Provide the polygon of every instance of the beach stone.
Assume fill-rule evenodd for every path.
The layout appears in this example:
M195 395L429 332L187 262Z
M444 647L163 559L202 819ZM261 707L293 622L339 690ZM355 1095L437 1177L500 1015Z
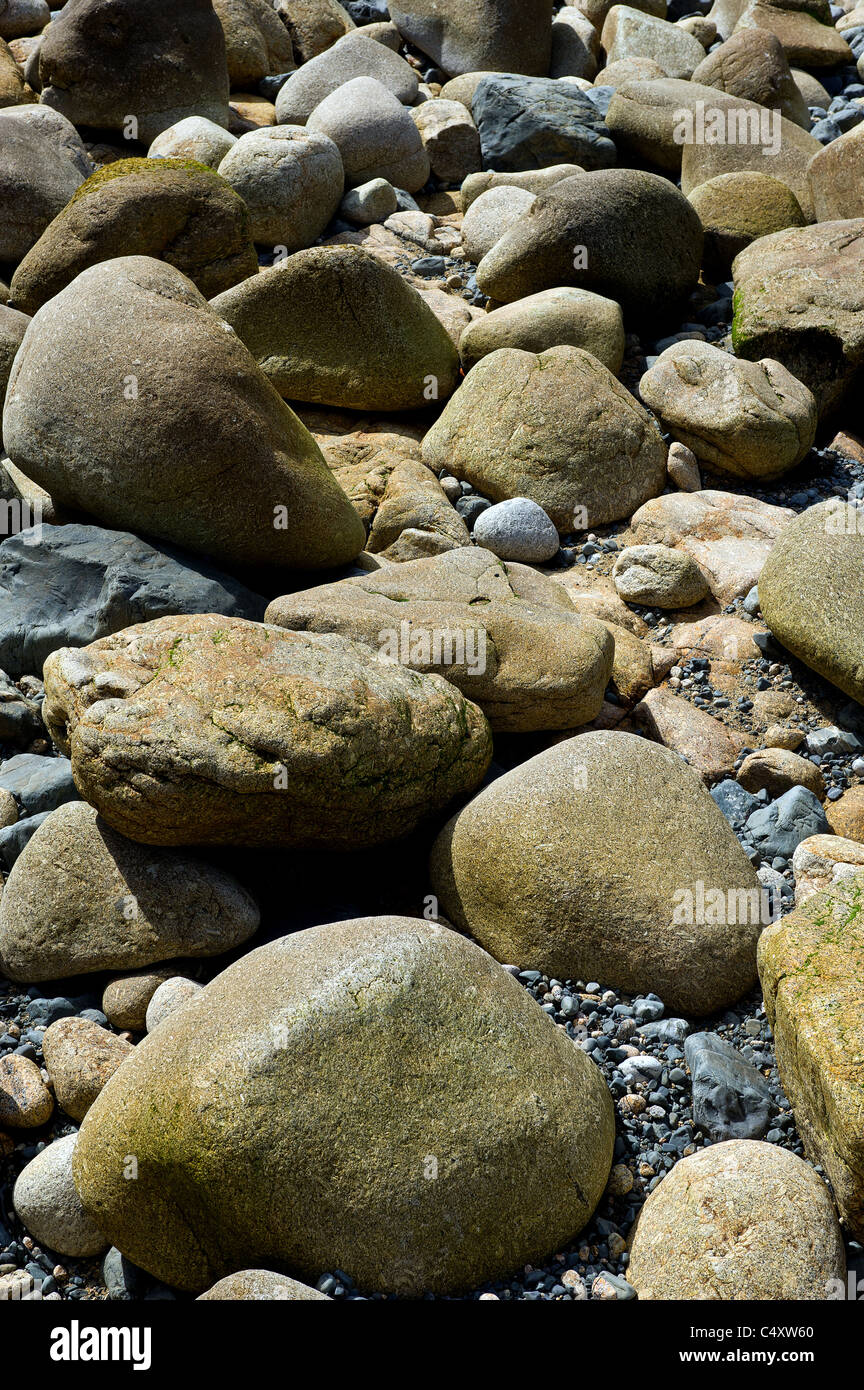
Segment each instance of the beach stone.
M432 401L446 399L457 386L459 355L447 332L418 292L393 268L360 246L325 246L304 250L212 301L211 307L231 327L284 398L350 409L395 411L422 408Z
M0 37L0 108L13 107L33 101L35 96L25 82L23 74L7 44Z
M310 1280L322 1269L344 1269L363 1289L415 1296L474 1288L573 1240L605 1188L612 1160L615 1112L599 1070L541 1012L518 983L472 943L436 923L408 918L381 917L336 923L292 934L243 957L159 1027L90 1110L79 1137L73 1173L85 1207L136 1264L175 1287L198 1290L239 1267L278 1261ZM121 1153L139 1156L138 1183L123 1182ZM428 1059L421 1074L403 1065L406 1054ZM309 1046L310 1029L331 1039L327 1049ZM226 1150L242 1156L242 1163L224 1164ZM320 1096L330 1120L321 1124Z
M551 31L552 49L549 71L549 77L576 76L592 81L597 73L599 50L599 34L578 6L565 5L555 13Z
M688 197L701 219L705 236L703 263L707 277L718 280L728 279L733 261L740 251L761 237L795 226L805 226L806 220L796 197L784 183L766 174L747 170L719 175L693 189Z
M696 38L685 30L663 18L645 13L628 5L614 4L609 10L602 27L601 40L608 62L616 62L633 56L654 59L668 78L690 79L695 69L704 60L705 50Z
M292 70L295 66L290 34L271 4L264 0L211 0L224 32L228 73L232 88L246 89L271 74L281 74Z
M549 71L552 37L552 0L476 0L468 7L460 0L410 0L409 4L389 4L390 15L402 37L428 55L435 65L451 76L482 70L544 75Z
M146 1030L148 1035L171 1014L204 988L197 982L179 975L170 978L159 984L147 1006L145 1021Z
M76 1121L81 1121L100 1092L116 1071L134 1052L134 1046L93 1021L78 1017L60 1018L47 1028L43 1037L43 1053L58 1105Z
M864 1026L861 987L864 946L861 923L864 898L864 874L859 873L810 898L763 934L759 949L759 970L782 1086L795 1112L796 1124L808 1158L822 1166L831 1183L839 1212L852 1237L859 1240L864 1232L864 1149L861 1126L860 1056Z
M433 555L470 545L470 536L465 522L448 499L436 477L418 458L404 458L395 462L374 517L367 542L367 552L400 563L408 562L423 555Z
M13 1189L13 1204L17 1215L31 1236L40 1244L62 1255L79 1258L100 1255L106 1248L108 1243L85 1212L72 1178L72 1156L77 1140L77 1134L70 1134L53 1141L33 1157L19 1173Z
M503 234L511 228L533 205L536 200L535 195L516 187L501 186L489 189L473 201L464 216L462 227L462 243L471 261L477 263L488 253Z
M43 820L12 868L0 905L0 956L5 974L16 980L54 980L98 970L130 969L179 956L201 957L219 954L245 941L256 932L260 917L254 901L232 876L188 855L143 848L112 830L89 804L79 800L62 805Z
M864 196L861 191L862 177L864 173L864 130L859 126L855 126L827 145L810 160L808 174L817 220L821 222L832 222L837 220L860 219L864 214Z
M864 627L858 605L848 603L848 595L858 592L864 573L864 526L859 509L835 497L802 512L787 528L759 581L760 606L766 623L779 642L808 666L857 701L864 705Z
M151 143L148 152L148 159L162 158L192 160L217 170L223 158L237 141L237 137L207 118L193 116L185 118L161 132Z
M818 797L810 790L800 785L795 785L768 806L758 807L748 818L745 828L748 839L758 848L763 859L769 862L778 855L790 861L797 846L804 840L814 835L827 833L829 826Z
M31 248L93 170L93 165L74 127L56 113L39 105L7 106L0 111L0 261L17 263Z
M347 191L341 201L339 208L339 217L355 225L364 226L383 222L398 210L398 199L395 189L386 179L376 178L362 185Z
M645 503L631 517L631 530L636 544L662 544L683 550L695 560L706 575L715 598L724 606L747 594L757 582L772 546L795 515L790 509L778 507L738 494L706 489L700 492L668 494Z
M474 527L474 542L490 550L501 559L541 564L552 558L559 549L558 533L542 508L528 498L515 498L493 505L479 517Z
M673 441L669 446L667 458L667 471L670 482L682 491L689 492L700 491L702 487L701 476L695 453L679 441Z
M736 23L736 32L746 29L757 29L770 32L780 40L789 63L808 68L829 68L854 62L852 51L841 34L828 22L824 7L819 19L802 5L782 5L770 0L751 0Z
M22 341L29 322L29 316L3 304L0 308L0 403L4 397L14 358Z
M620 305L607 298L576 287L558 287L515 301L471 321L460 337L459 352L463 367L467 372L480 360L498 349L515 348L540 355L552 347L567 345L583 349L597 359L615 375L620 370L625 350L625 335Z
M348 185L355 186L380 176L411 194L420 190L429 179L430 163L419 132L409 112L384 85L370 77L358 77L345 83L316 106L307 119L307 130L320 132L329 137L339 149ZM376 44L384 52L389 51Z
M690 1033L684 1044L686 1063L691 1072L694 1120L706 1133L713 1143L729 1140L758 1140L763 1138L770 1128L775 1108L770 1085L755 1067L744 1059L735 1047L714 1032Z
M630 81L649 81L666 77L663 68L652 58L632 56L609 63L597 73L595 81L596 86L609 86L614 90Z
M826 816L833 834L864 844L864 786L856 784L846 790L839 799L826 805ZM2 785L2 776L0 776L0 785Z
M423 440L423 460L436 472L445 467L453 476L471 483L483 496L496 503L524 495L540 505L561 533L627 517L649 497L658 495L664 484L666 450L655 422L600 362L579 348L560 346L538 355L504 348L485 356L471 371Z
M481 169L480 137L471 116L460 102L437 99L423 103L412 110L412 116L421 136L424 148L429 158L432 173L438 180L451 185L460 185L468 175Z
M482 292L505 303L561 285L575 285L619 302L626 317L642 320L672 314L697 283L702 251L702 231L698 216L684 197L665 178L633 169L607 169L584 173L556 184L538 198L528 214L506 233L477 267L477 282Z
M232 578L195 558L166 547L153 547L131 534L88 525L71 524L60 527L43 525L37 543L29 530L8 539L0 550L0 667L14 678L41 671L46 656L60 647L81 646L126 627L171 613L198 612L257 619L262 616L265 601Z
M737 1138L712 1146L680 1160L645 1202L630 1237L630 1259L627 1274L641 1301L692 1300L824 1300L836 1279L845 1287L845 1261L842 1236L829 1192L821 1178L800 1158L777 1145Z
M694 772L675 753L628 732L588 732L546 750L491 783L446 825L432 849L431 882L446 917L502 961L513 961L559 979L602 980L628 993L656 992L668 1008L691 1014L709 1013L745 994L755 980L755 946L760 924L746 922L746 906L732 924L687 921L687 892L694 896L698 885L749 898L759 888L755 873L722 814Z
M618 595L627 602L672 609L693 606L709 593L708 583L695 561L686 553L662 545L629 546L620 552L613 566L612 575Z
M660 419L664 427L691 449L700 462L738 477L773 478L799 464L812 446L817 424L817 405L811 392L777 361L744 362L710 343L686 340L668 347L639 381L640 398Z
M665 688L656 688L648 691L632 713L633 724L648 736L672 750L691 766L708 786L731 776L746 740L745 736L721 723L716 717Z
M0 20L0 36L4 41L41 33L50 21L51 13L48 4L43 0L4 0Z
M224 127L228 124L228 79L224 31L210 0L150 0L147 25L142 25L139 5L133 0L79 0L57 13L43 35L38 60L42 102L67 117L74 124L124 131L130 114L136 119L135 137L148 145L164 129L191 115L202 116Z
M774 747L761 750L748 755L738 771L738 780L749 791L756 793L763 789L767 790L772 800L779 797L795 786L803 786L821 799L825 792L824 778L819 768L808 759L786 749Z
M10 1129L27 1129L40 1127L50 1119L54 1109L54 1101L41 1076L39 1067L31 1060L19 1054L11 1053L0 1057L0 1125Z
M550 165L543 169L526 170L514 173L493 171L489 170L468 175L461 185L460 198L463 213L467 212L475 200L484 192L502 187L518 188L537 195L563 180L584 172L580 166L574 164Z
M484 166L495 171L514 172L540 168L558 163L573 162L586 169L602 169L616 163L616 150L596 107L587 95L572 83L549 79L504 73L485 76L475 91L472 103L472 113L480 138Z
M164 982L176 976L177 971L168 965L121 976L112 980L106 985L102 998L102 1009L111 1024L117 1029L139 1032L145 1031L147 1007L156 991Z
M332 1301L329 1297L310 1286L268 1270L244 1270L228 1275L199 1296L197 1301Z
M58 746L70 754L77 786L115 830L147 844L214 844L357 847L398 837L483 780L491 754L488 727L481 711L446 681L379 661L368 649L339 637L291 632L215 615L159 619L100 640L86 648L56 652L45 662L46 719ZM122 960L114 966L145 964L143 960ZM365 774L357 778L358 758Z
M520 563L504 563L478 544L275 599L267 610L267 620L293 630L333 632L367 644L380 659L398 660L416 670L438 672L482 708L494 730L508 731L572 728L597 716L613 669L613 639L592 616L577 614L563 589Z
M743 28L736 31L702 60L692 75L694 81L754 102L765 108L779 110L784 117L808 131L810 125L806 101L796 85L781 42L774 34L762 29Z
M320 54L303 64L280 89L275 102L278 123L292 125L305 125L315 108L341 87L361 77L373 79L401 103L409 105L417 98L418 78L413 69L401 56L364 35L362 29L349 32Z
M69 801L79 799L73 782L69 760L61 756L49 757L24 753L5 759L0 767L0 788L13 795L24 817L34 817L53 810Z
M856 391L864 355L864 219L852 219L781 231L762 238L738 254L733 268L735 290L732 344L736 355L752 360L768 357L782 362L816 397L821 419L829 417Z
M815 835L801 842L794 851L792 865L795 882L795 904L799 907L815 894L831 889L842 880L858 875L864 870L864 845L856 840L843 837L833 832L833 826L828 823L833 833Z
M190 278L206 299L257 272L257 261L251 235L250 219L243 203L216 172L190 161L129 159L109 164L84 182L17 267L10 286L10 304L31 316L87 268L119 256L136 255L163 259Z
M260 371L245 347L226 327L187 278L167 264L144 257L123 257L88 268L35 315L14 363L3 414L3 438L13 462L60 501L95 516L104 525L138 529L230 564L274 564L324 567L352 560L364 543L363 525L330 473L314 441ZM93 399L101 399L102 411L94 416Z
M309 246L319 237L333 217L342 198L344 178L341 156L334 143L324 135L295 125L282 125L250 131L239 138L219 164L219 173L243 199L250 213L252 235L256 243L282 246L289 254Z
M792 66L790 70L794 80L807 106L818 106L826 110L830 104L832 98L825 88L813 74Z
M335 0L277 0L273 7L288 29L294 51L299 62L304 63L326 51L339 39L356 28L354 21L342 5ZM374 27L366 24L366 37L375 37Z

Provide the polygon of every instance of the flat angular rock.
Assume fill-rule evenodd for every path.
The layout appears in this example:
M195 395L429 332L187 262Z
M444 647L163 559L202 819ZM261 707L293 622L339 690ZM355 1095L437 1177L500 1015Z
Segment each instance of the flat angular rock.
M198 559L168 547L153 547L132 534L88 525L72 524L60 527L42 525L38 545L29 531L8 539L0 550L0 667L15 678L25 673L41 674L44 659L58 647L83 646L114 631L169 614L196 612L260 619L266 602L240 583Z
M631 518L631 527L636 543L669 545L681 549L694 558L708 578L714 595L722 605L730 604L734 598L746 595L757 582L773 544L795 515L790 509L778 507L737 494L705 489L701 492L668 494L645 503Z
M732 775L739 752L746 743L746 736L726 727L713 715L665 689L657 688L649 691L633 713L634 722L658 741L684 758L708 785Z
M684 1044L686 1062L691 1072L694 1120L708 1135L713 1143L734 1139L761 1140L769 1130L775 1107L770 1086L760 1072L743 1058L733 1046L714 1032L690 1033Z
M230 618L200 616L158 619L77 650L60 650L46 661L46 719L59 746L70 750L76 784L117 831L150 844L224 844L359 847L406 835L421 820L480 784L492 755L488 726L482 712L443 679L379 661L366 647L339 637L296 633Z
M551 79L522 77L507 73L483 77L474 94L472 112L480 137L483 161L485 168L503 172L517 172L562 163L575 163L586 169L606 168L616 162L615 147L593 101L575 85Z

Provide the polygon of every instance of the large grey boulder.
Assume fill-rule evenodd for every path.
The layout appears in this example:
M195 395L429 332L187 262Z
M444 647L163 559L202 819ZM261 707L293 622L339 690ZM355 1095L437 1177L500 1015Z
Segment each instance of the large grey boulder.
M0 667L15 678L25 673L40 674L46 656L60 647L80 647L110 633L163 615L196 612L260 619L266 602L246 587L197 558L164 546L154 547L132 534L89 525L69 524L28 530L8 539L0 549Z
M442 925L403 917L379 917L324 925L293 934L246 955L164 1021L114 1076L85 1117L74 1159L74 1177L86 1210L129 1259L170 1284L197 1291L235 1269L276 1262L311 1282L325 1269L345 1269L361 1288L409 1297L466 1290L566 1246L587 1221L607 1182L614 1138L613 1105L600 1072L542 1013L522 988L483 951ZM138 1181L124 1181L121 1154L138 1156Z
M390 15L403 37L419 48L450 76L479 71L498 71L544 75L549 71L552 37L552 0L472 0L469 5L462 0L406 0L389 5Z
M288 254L311 245L323 232L338 208L344 188L344 172L339 151L329 138L299 126L285 125L257 129L244 134L230 149L219 165L219 173L243 199L250 211L252 235L255 242L283 247Z
M93 165L73 125L58 113L36 105L22 105L0 109L0 261L17 262L26 254L93 170Z
M281 124L304 125L315 107L344 84L359 77L368 77L380 83L402 104L411 104L417 96L418 78L411 66L398 54L363 34L362 29L347 34L323 52L302 65L279 90L276 100L277 121Z

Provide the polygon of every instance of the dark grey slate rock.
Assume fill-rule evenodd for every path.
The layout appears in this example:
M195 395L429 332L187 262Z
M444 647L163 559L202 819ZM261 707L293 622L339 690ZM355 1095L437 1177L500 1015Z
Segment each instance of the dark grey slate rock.
M608 167L616 163L616 149L607 128L594 103L576 85L552 79L503 74L484 77L476 89L472 105L472 113L480 135L484 168L500 172L515 172L542 168L561 163L575 163L588 170Z
M35 738L45 736L46 731L42 722L40 705L17 689L4 671L0 670L0 741L16 743L29 743ZM2 624L2 590L0 590L0 627Z
M704 1032L690 1035L685 1042L685 1058L691 1070L694 1118L714 1142L732 1139L760 1140L770 1128L774 1105L771 1089L764 1077L749 1063L743 1059L734 1047L716 1034Z
M32 754L19 754L9 759L0 766L0 788L12 792L18 803L22 817L29 817L53 810L67 802L80 799L73 781L70 760L62 756L51 757Z
M20 820L14 825L0 829L0 859L7 869L11 868L25 847L29 840L50 812L45 812Z
M756 797L732 779L726 779L711 789L711 794L735 832L741 830L754 811L758 809L759 804Z
M26 673L41 675L44 658L61 646L83 646L112 632L165 615L203 612L260 620L267 602L219 570L168 546L154 546L129 533L78 524L44 527L27 529L0 544L0 667L14 677Z
M829 826L820 802L814 793L797 785L766 807L760 807L749 816L746 823L746 833L764 859L770 861L779 855L790 862L797 845L812 835L830 833Z

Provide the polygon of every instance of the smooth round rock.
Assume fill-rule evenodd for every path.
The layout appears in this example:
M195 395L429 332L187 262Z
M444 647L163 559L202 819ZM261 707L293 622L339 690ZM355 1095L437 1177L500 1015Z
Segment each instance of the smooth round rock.
M195 995L203 988L201 984L193 980L180 976L175 976L165 981L158 986L150 1000L146 1012L145 1023L147 1034L151 1033L161 1022Z
M328 1296L308 1285L269 1270L244 1270L231 1274L220 1280L204 1293L199 1295L197 1301L332 1301Z
M46 1068L52 1081L57 1102L65 1112L77 1121L81 1121L100 1092L116 1071L134 1052L134 1045L91 1020L79 1017L65 1017L57 1020L46 1029L43 1039L43 1052Z
M170 1017L141 1046L90 1111L80 1132L73 1173L85 1207L127 1258L169 1284L198 1292L235 1270L278 1263L313 1281L325 1270L344 1269L361 1288L409 1297L466 1290L566 1246L589 1218L607 1183L614 1139L613 1105L600 1071L538 1008L512 976L460 934L426 920L386 917L333 923L294 933L244 956ZM138 1181L124 1181L122 1154L138 1156Z
M533 205L536 200L535 195L518 187L502 185L488 190L473 201L464 216L462 227L462 241L469 259L476 263L486 255L505 232L519 220Z
M709 592L708 580L691 557L683 552L663 545L641 545L628 547L620 553L613 566L612 575L618 595L627 602L669 609L688 607L700 602Z
M106 985L102 998L102 1009L109 1021L115 1028L142 1033L146 1028L146 1011L152 997L161 984L175 976L177 971L169 965L162 967L121 976L112 980Z
M41 1076L39 1067L31 1060L19 1054L13 1053L0 1057L0 1125L13 1129L38 1128L49 1120L54 1110L54 1101Z
M338 148L326 136L301 126L282 125L250 131L237 140L219 164L219 173L243 199L250 211L253 237L256 243L284 247L289 254L311 245L324 230L339 206L344 186L344 172Z
M751 1140L732 1140L715 1145L680 1160L647 1199L631 1236L628 1281L636 1288L640 1301L697 1300L825 1300L836 1286L845 1287L846 1269L841 1231L827 1186L808 1163L780 1146Z
M489 549L501 559L541 564L551 559L559 549L559 538L557 530L547 515L539 505L527 498L517 497L497 504L484 511L475 522L473 536L476 543Z
M625 334L620 306L613 301L586 290L573 287L556 287L506 305L473 319L464 330L459 342L460 357L466 371L473 367L480 359L501 348L515 348L539 354L559 345L568 345L584 349L615 374L620 370L625 350Z
M306 123L307 130L323 133L335 143L342 158L347 182L354 187L380 176L409 193L418 192L429 179L430 163L418 130L408 111L387 88L373 78L357 77L341 86L314 108Z
M16 1213L33 1239L50 1250L69 1257L90 1257L100 1254L109 1244L85 1211L72 1177L72 1158L78 1138L77 1134L69 1134L47 1145L20 1172L13 1188L13 1203Z
M165 129L152 142L148 151L148 158L190 159L216 169L230 149L237 143L237 137L211 120L197 116L190 116Z

